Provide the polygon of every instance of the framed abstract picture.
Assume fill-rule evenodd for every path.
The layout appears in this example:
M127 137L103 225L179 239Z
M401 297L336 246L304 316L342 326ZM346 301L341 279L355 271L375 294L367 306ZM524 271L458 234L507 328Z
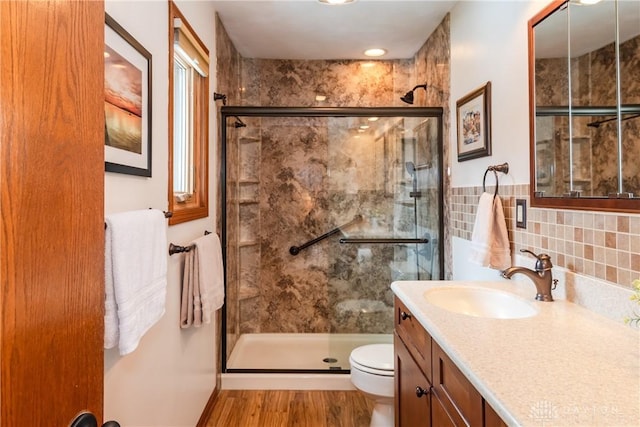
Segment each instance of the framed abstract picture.
M490 101L491 83L487 82L485 85L475 90L457 101L456 115L457 121L457 140L458 162L491 155L491 134L490 123L491 125Z
M111 17L105 13L105 47L104 52L105 78L105 171L148 177L151 177L151 73L152 67L151 54Z

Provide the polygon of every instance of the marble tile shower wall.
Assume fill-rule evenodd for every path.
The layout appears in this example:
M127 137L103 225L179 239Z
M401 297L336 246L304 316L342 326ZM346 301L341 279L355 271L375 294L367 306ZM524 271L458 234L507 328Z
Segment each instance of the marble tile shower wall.
M414 60L370 61L348 60L282 60L242 58L242 68L241 73L242 85L240 90L242 106L286 106L315 107L322 106L349 107L405 106L399 99L406 91L413 73ZM316 95L326 95L326 101L316 101Z
M258 118L243 118L248 127L238 130L236 138L227 147L227 204L235 205L227 213L227 320L228 352L239 334L253 332L390 332L393 321L389 316L379 316L377 320L358 319L335 305L356 288L352 298L371 299L392 306L388 286L392 278L388 268L375 260L394 258L383 248L374 248L367 264L359 263L357 249L338 246L331 254L312 247L293 258L287 253L288 248L326 231L326 224L337 224L341 218L352 216L354 207L392 203L382 192L370 191L354 195L336 188L329 192L316 189L314 184L299 186L299 179L313 176L303 169L316 169L325 174L331 162L327 156L326 138L321 129L299 121L308 144L300 151L286 148L294 134ZM449 20L448 16L413 59L371 62L350 60L322 61L273 60L240 57L218 18L217 23L218 74L216 91L227 94L229 105L258 106L344 107L407 106L398 99L411 87L426 80L441 90L417 93L416 106L446 106L448 102ZM379 277L380 285L374 285L350 279L360 275L366 266L368 274ZM315 201L317 210L305 217L310 199ZM326 102L315 101L316 94L326 95ZM448 123L445 122L444 133L447 148ZM275 219L274 210L282 217Z
M229 136L226 149L227 155L226 177L227 181L227 212L222 213L222 203L217 204L218 229L222 228L221 221L223 217L227 217L226 230L227 237L226 268L226 303L225 307L227 320L226 324L227 352L226 357L228 358L239 336L239 326L237 320L239 316L240 304L239 285L241 276L239 259L239 221L228 220L239 217L239 204L230 202L237 199L239 180L239 158L240 148L239 139L236 134ZM240 85L239 75L240 63L240 57L218 16L216 16L216 39L217 71L215 92L227 95L228 103L232 105L239 105L240 93L239 89ZM222 145L218 143L217 161L220 162ZM218 141L221 141L220 126L218 126ZM220 102L216 102L216 107L220 107ZM235 128L230 128L231 132L235 132ZM219 163L217 170L221 170ZM220 189L217 194L221 194Z
M443 165L449 165L450 153L449 131L450 127L450 60L450 15L447 14L440 25L436 28L427 41L417 53L415 57L416 79L411 85L426 83L430 87L423 93L417 90L416 99L416 105L425 106L443 106ZM445 232L444 237L444 275L445 279L451 279L453 267L453 258L451 234L448 230L451 222L450 213L451 187L449 174L443 173L443 180L444 195L443 218Z
M530 208L529 197L529 185L500 185L500 192L505 212L509 237L514 255L521 249L529 249L537 253L546 252L551 256L553 264L576 273L607 281L630 289L632 280L640 277L640 216L631 214ZM483 187L461 187L452 189L452 232L455 237L471 240L478 201ZM515 199L525 199L527 203L527 229L520 229L515 226ZM494 191L491 187L486 191Z
M383 302L391 308L389 260L394 258L393 248L372 248L369 260L358 262L358 248L352 245L339 245L336 236L303 250L296 257L289 254L289 248L321 235L338 225L348 222L358 214L379 209L382 213L393 212L394 195L374 187L376 170L367 160L365 153L349 152L346 146L348 130L343 128L345 119L311 118L264 118L261 125L260 178L259 210L260 214L260 298L256 298L256 312L246 321L247 332L288 332L389 333L393 324L390 310L364 315L358 313L357 307L348 308L347 300L365 300ZM366 217L362 224L355 224L344 231L357 235L366 234L371 219ZM336 150L331 144L342 144L342 150ZM371 151L374 145L367 145Z

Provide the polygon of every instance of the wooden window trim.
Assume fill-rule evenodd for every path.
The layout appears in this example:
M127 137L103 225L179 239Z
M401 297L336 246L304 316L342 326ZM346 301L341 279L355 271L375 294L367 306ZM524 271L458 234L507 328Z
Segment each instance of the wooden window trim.
M169 220L169 225L173 225L208 217L209 213L208 193L209 163L209 105L208 101L209 87L209 77L198 76L194 85L204 85L203 90L194 90L195 95L195 111L201 111L202 115L197 115L194 120L194 196L185 203L176 202L173 191L174 133L173 117L174 111L174 18L180 18L182 22L189 30L203 50L208 55L209 51L191 27L184 16L173 2L169 0L169 88L168 123L169 128L168 191L168 200L169 210L174 214Z

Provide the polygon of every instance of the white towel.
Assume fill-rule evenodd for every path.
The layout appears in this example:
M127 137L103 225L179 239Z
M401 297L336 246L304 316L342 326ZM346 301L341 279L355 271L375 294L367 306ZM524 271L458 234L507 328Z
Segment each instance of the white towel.
M479 202L472 235L472 243L470 260L485 267L502 270L508 268L511 264L510 247L504 214L500 197L484 192L481 196Z
M142 336L161 318L165 311L167 275L166 232L166 219L161 211L147 209L108 215L105 220L107 225L105 235L105 348L114 348L117 343L121 356L130 353L136 349Z
M218 236L212 233L199 238L192 243L192 248L186 255L182 287L180 328L187 328L191 326L197 327L211 322L211 313L221 308L224 302L224 276L221 246Z

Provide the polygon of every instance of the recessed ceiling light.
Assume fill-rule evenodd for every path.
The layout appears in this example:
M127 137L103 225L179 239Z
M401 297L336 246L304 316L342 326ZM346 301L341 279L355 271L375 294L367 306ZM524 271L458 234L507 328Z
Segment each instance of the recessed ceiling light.
M385 55L388 52L384 49L380 48L372 48L364 51L364 55L371 57L377 57Z
M343 4L352 3L356 1L357 0L318 0L320 3L332 5L339 5Z

